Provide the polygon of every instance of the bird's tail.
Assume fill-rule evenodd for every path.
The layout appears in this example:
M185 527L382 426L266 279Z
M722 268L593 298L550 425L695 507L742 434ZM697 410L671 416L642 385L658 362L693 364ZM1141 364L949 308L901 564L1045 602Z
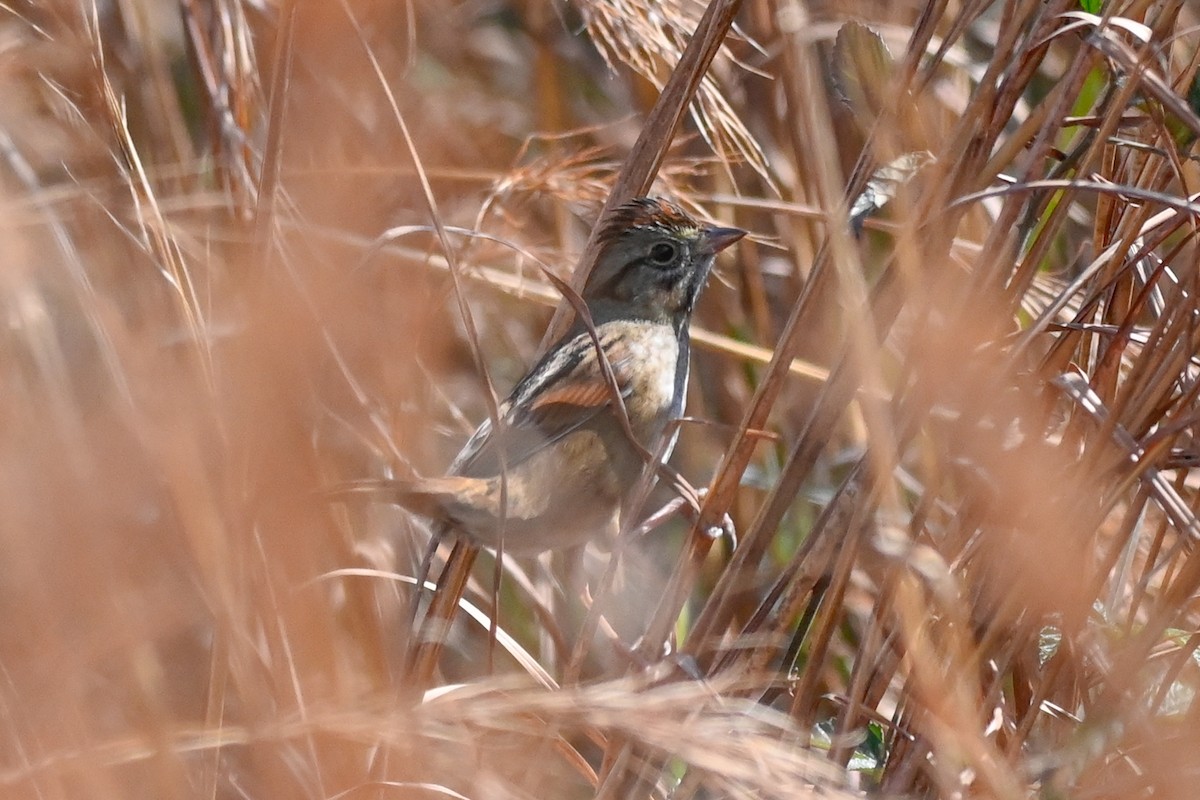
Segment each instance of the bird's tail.
M358 479L338 484L325 491L329 498L340 502L367 501L397 505L434 520L445 521L452 516L451 509L471 502L472 496L486 491L480 479L455 476L437 478L414 478L406 479L372 478Z

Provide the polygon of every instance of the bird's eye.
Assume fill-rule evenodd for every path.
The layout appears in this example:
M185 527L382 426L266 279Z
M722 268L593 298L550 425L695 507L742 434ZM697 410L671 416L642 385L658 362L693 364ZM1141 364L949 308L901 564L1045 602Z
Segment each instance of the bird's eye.
M669 264L675 260L677 255L677 250L674 244L666 243L658 243L652 247L649 254L650 260L657 264L664 265Z

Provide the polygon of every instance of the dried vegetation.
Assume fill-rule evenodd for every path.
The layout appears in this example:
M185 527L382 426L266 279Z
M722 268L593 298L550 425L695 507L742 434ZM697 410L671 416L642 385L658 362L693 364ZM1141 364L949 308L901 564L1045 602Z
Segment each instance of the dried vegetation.
M931 2L743 0L723 49L705 73L678 136L659 126L629 155L671 73L707 5L699 0L538 2L167 0L14 2L0 5L0 720L0 794L44 798L671 797L1193 798L1200 777L1197 466L1200 321L1197 8L1175 0L1108 0L1094 16L1077 0ZM415 704L404 683L413 580L428 533L421 520L389 506L329 503L323 489L352 477L436 473L535 355L558 296L539 265L568 278L621 168L627 191L655 174L655 190L753 233L721 267L698 313L692 390L676 463L707 494L706 515L731 514L741 537L735 550L676 519L616 552L477 565L429 695ZM918 166L885 187L896 196L857 232L849 210L874 171L907 155Z

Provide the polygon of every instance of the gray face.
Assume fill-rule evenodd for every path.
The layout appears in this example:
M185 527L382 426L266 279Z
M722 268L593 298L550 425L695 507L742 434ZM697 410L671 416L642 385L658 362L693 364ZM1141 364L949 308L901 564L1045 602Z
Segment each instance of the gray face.
M589 303L599 300L615 301L642 312L649 319L672 319L690 314L713 263L715 253L705 252L694 232L691 237L654 227L631 229L610 244L602 253L584 296Z
M616 210L601 235L602 251L584 292L584 298L595 312L617 307L623 314L656 321L681 323L686 321L707 278L717 252L743 236L741 230L704 227L672 203L658 199L640 198Z

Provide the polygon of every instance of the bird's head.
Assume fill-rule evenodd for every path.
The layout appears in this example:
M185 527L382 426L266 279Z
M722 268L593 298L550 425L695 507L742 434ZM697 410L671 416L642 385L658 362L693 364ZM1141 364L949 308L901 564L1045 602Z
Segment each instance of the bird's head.
M697 221L675 204L660 198L637 198L615 209L605 222L600 237L600 250L596 264L583 291L583 297L594 315L608 317L624 314L657 321L685 324L706 281L717 253L742 238L746 232L740 229L710 226Z

